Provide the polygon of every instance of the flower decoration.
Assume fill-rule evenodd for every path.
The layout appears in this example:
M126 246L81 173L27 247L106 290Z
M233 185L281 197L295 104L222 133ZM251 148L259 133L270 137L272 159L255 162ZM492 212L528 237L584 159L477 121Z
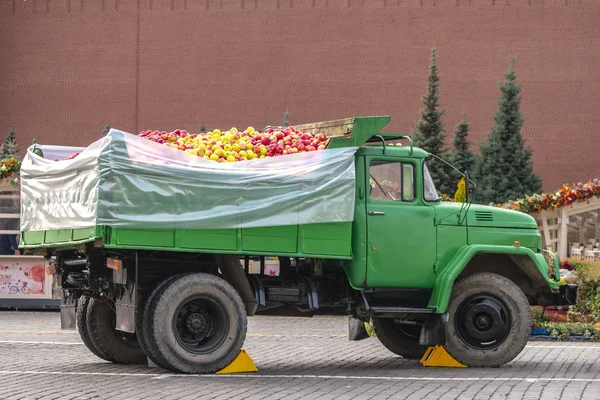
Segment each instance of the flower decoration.
M540 212L546 210L556 210L557 208L569 206L577 202L585 202L594 197L600 197L600 179L596 178L585 183L568 184L564 184L561 189L550 193L535 194L516 201L512 201L504 204L498 205L498 207L520 211L528 214Z
M10 179L10 184L18 184L18 176L20 169L21 165L21 161L18 160L13 157L11 157L1 161L0 166L0 179L4 180L5 179Z

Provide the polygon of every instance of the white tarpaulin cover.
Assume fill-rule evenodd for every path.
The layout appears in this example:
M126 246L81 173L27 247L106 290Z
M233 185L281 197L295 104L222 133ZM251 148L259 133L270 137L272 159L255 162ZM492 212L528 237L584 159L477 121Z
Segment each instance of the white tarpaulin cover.
M21 167L21 231L31 231L81 228L103 225L114 227L165 229L216 229L304 224L353 221L354 211L355 183L354 154L357 148L340 148L232 163L217 163L112 128L106 136L85 148L49 146L38 145L44 153L44 158L33 153L30 146ZM70 160L52 161L56 158L64 158L79 151L80 155Z

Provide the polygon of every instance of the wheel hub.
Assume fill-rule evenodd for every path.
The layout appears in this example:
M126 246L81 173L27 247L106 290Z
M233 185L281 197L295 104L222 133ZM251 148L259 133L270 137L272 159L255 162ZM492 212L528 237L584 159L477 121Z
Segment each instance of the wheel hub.
M186 324L189 331L194 334L199 334L206 330L208 323L207 319L203 313L191 313L187 318Z
M225 340L229 326L227 319L227 315L224 310L217 301L207 296L198 296L182 303L175 312L173 316L173 329L176 339L181 346L187 351L194 354L205 354L211 352L216 348Z
M460 306L457 313L455 322L458 332L463 340L474 347L484 349L496 347L506 339L511 327L512 320L508 309L504 303L496 297L488 295L478 295L465 300Z

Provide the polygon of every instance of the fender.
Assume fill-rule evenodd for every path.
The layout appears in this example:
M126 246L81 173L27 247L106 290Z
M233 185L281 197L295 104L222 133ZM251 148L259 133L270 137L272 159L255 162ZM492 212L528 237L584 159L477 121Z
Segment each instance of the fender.
M437 313L445 313L449 303L453 285L455 281L474 256L480 253L515 255L527 256L531 259L536 267L540 276L554 292L559 290L559 284L549 279L548 274L548 265L543 254L534 252L530 249L525 247L488 245L479 245L467 245L460 248L436 279L428 306L428 308L435 308Z

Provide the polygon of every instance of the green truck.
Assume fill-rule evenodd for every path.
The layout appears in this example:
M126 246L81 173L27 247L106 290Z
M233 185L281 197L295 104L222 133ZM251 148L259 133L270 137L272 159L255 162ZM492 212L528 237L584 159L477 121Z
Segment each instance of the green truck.
M117 363L145 363L149 359L166 369L187 373L215 373L231 363L240 353L247 332L247 317L268 310L270 315L288 313L291 307L308 316L318 313L348 314L353 321L372 321L378 340L390 351L402 357L419 359L429 346L442 345L455 360L473 367L498 367L512 360L522 351L530 335L532 324L530 305L567 305L576 303L577 285L559 285L559 261L556 255L543 249L535 219L523 213L487 206L441 201L428 170L431 154L413 146L409 137L380 131L392 120L389 116L359 117L296 126L298 130L325 132L330 139L328 149L353 147L353 217L351 221L216 229L190 224L175 228L123 225L114 219L91 226L54 229L22 228L20 248L29 253L43 254L51 260L51 272L55 276L57 297L61 297L61 321L63 329L78 329L85 344L97 357ZM35 202L23 199L22 219L51 203L40 194ZM83 163L69 181L80 179L79 186L89 183ZM23 184L53 180L22 174ZM130 202L129 207L143 215L144 199ZM202 201L183 198L178 199L201 208ZM279 273L270 273L274 265ZM113 197L118 190L108 191Z

